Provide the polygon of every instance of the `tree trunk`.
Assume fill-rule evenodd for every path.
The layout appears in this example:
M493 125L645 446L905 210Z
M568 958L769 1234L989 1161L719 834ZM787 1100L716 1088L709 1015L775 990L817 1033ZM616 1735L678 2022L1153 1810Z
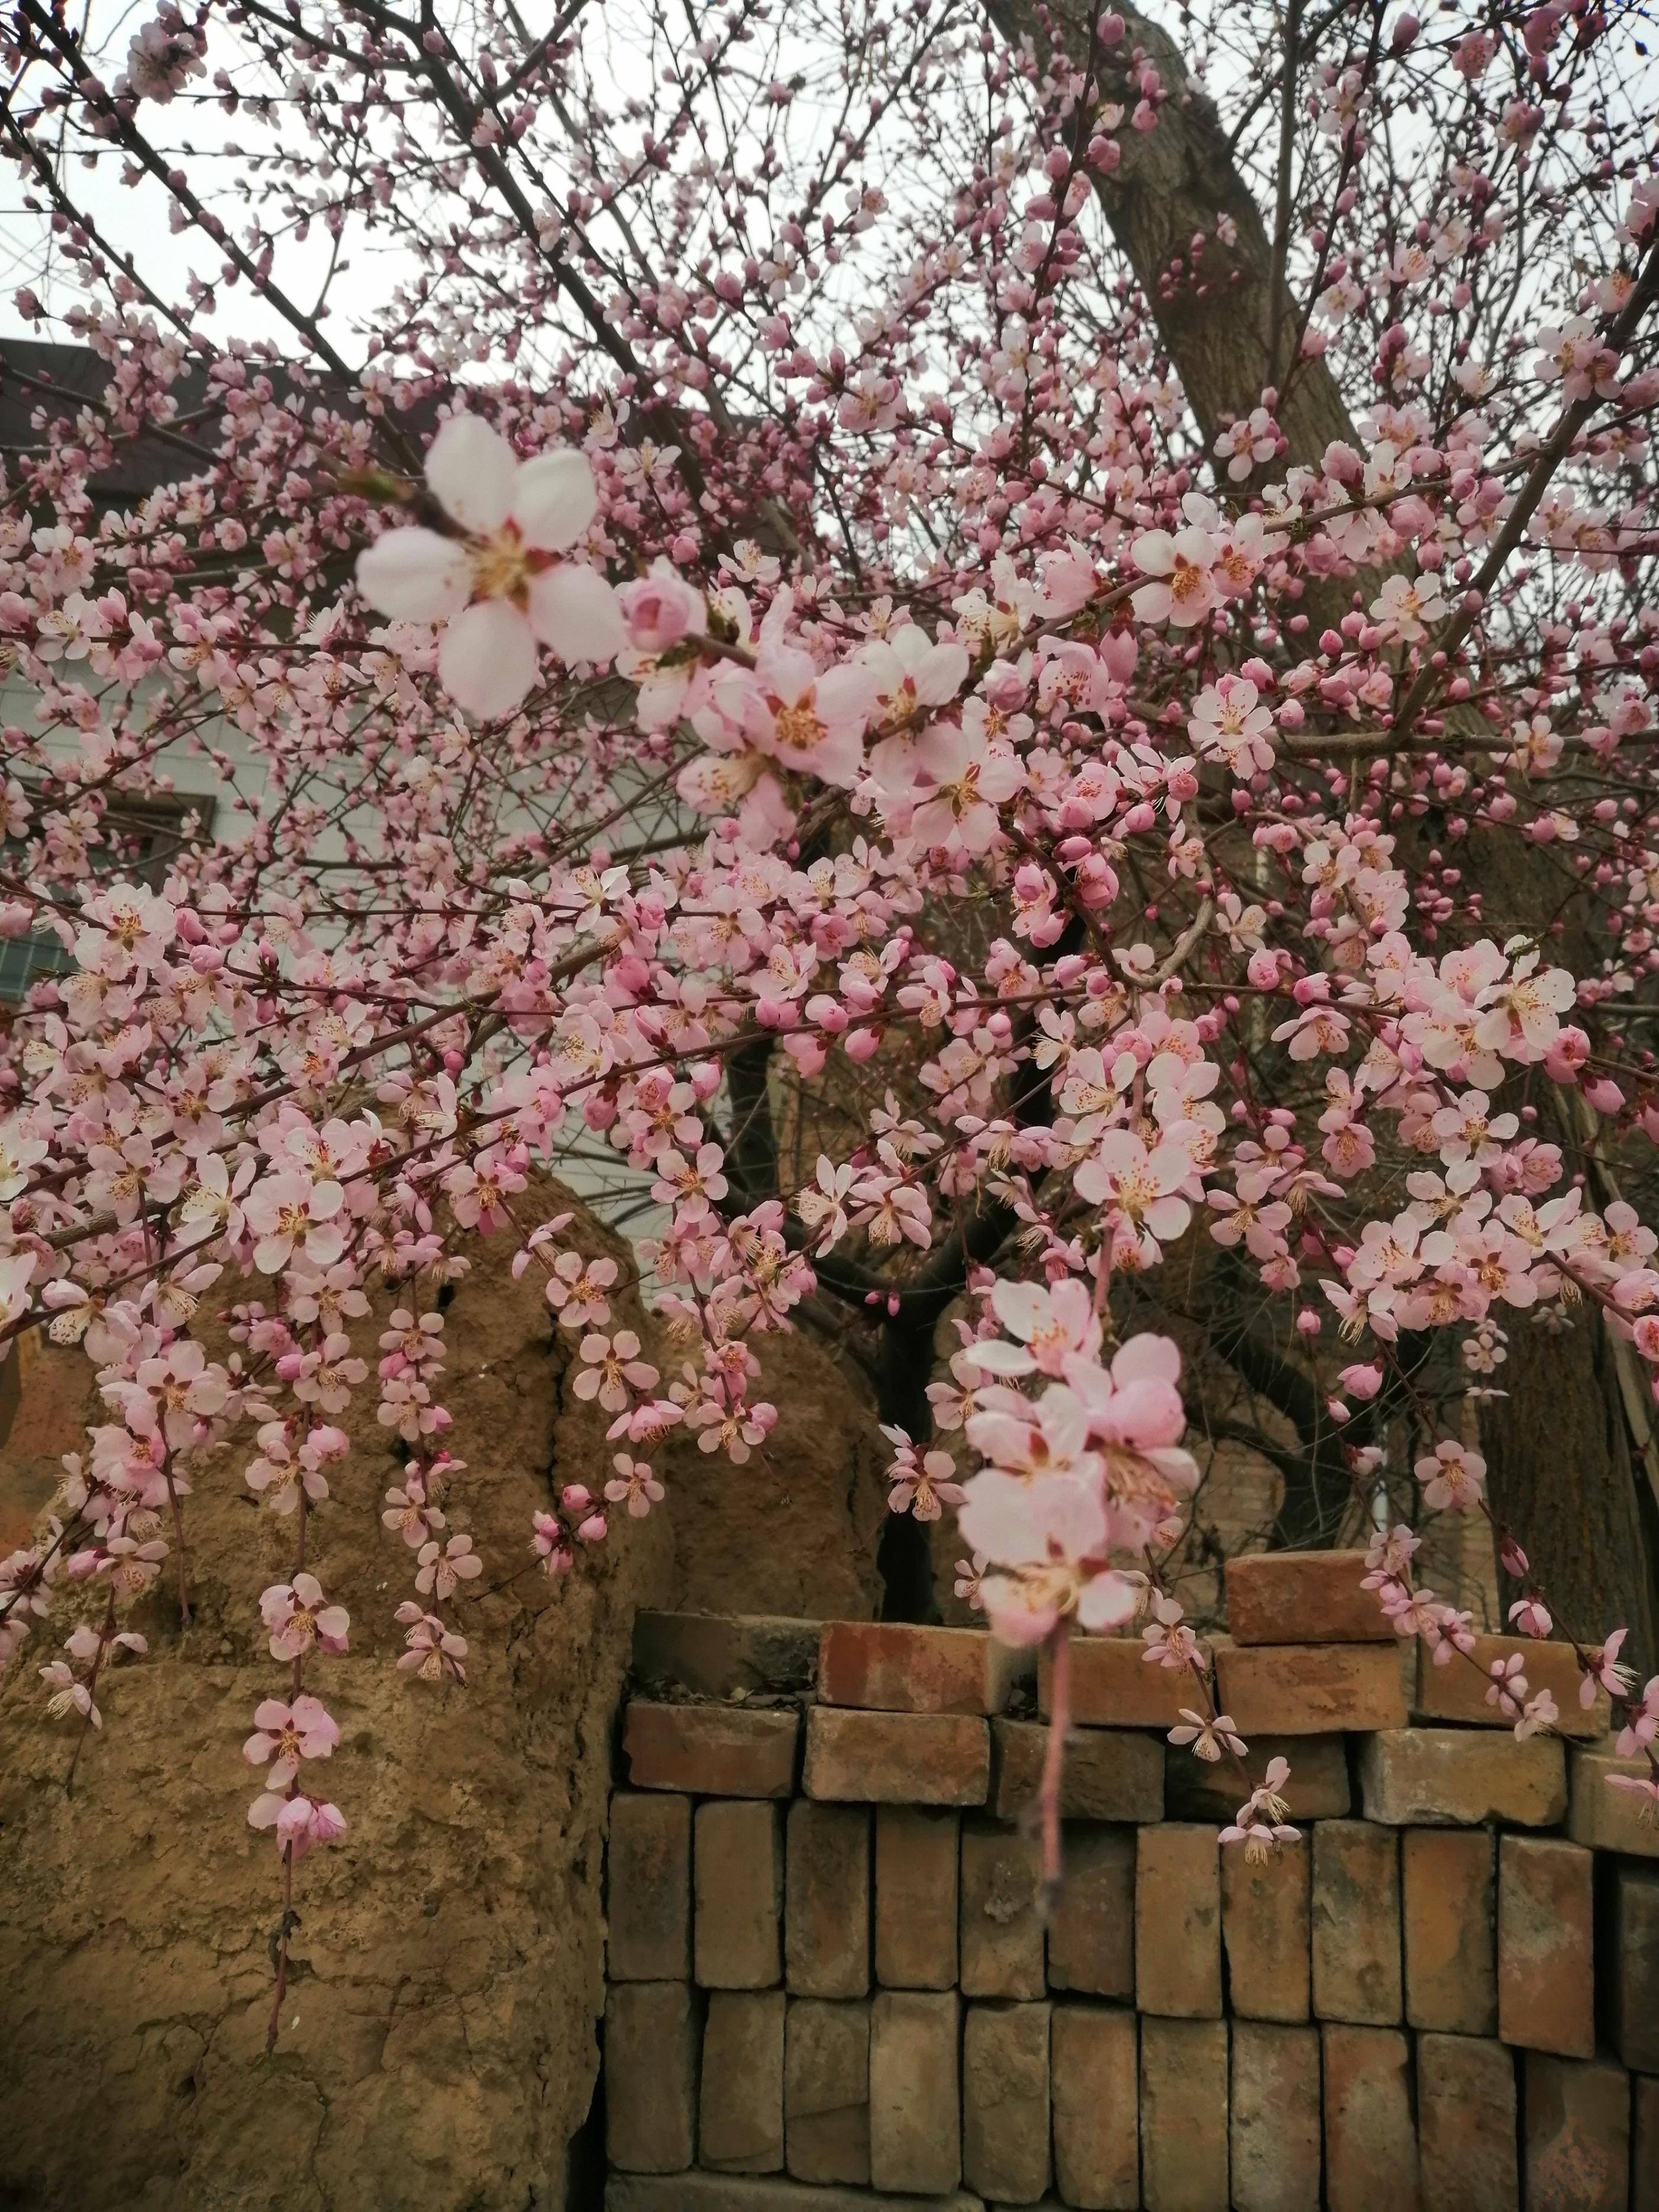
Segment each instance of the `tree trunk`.
M1123 131L1119 169L1093 181L1098 198L1148 303L1207 446L1227 416L1243 416L1259 404L1264 384L1284 386L1298 314L1282 283L1275 304L1273 248L1257 205L1236 167L1214 103L1191 85L1175 42L1131 6L1118 5L1127 29L1119 56L1142 46L1170 94L1152 132ZM1523 1323L1511 1330L1511 1358L1498 1378L1510 1395L1490 1402L1480 1416L1493 1510L1527 1549L1558 1601L1565 1626L1594 1642L1618 1622L1628 1626L1638 1665L1655 1664L1654 1626L1659 1616L1659 1509L1631 1431L1600 1315L1584 1307L1573 1330L1554 1338ZM1546 857L1488 832L1468 841L1468 878L1490 895L1491 921L1505 910L1517 920L1554 911L1560 899ZM1322 357L1299 365L1279 419L1289 447L1278 466L1317 464L1331 440L1361 445L1333 374ZM990 18L1010 40L1030 39L1041 60L1056 39L1075 62L1087 53L1093 9L1082 0L987 0ZM1216 234L1223 216L1236 233L1230 247ZM1277 331L1279 358L1269 371L1269 344ZM1201 257L1190 258L1194 235L1205 239Z

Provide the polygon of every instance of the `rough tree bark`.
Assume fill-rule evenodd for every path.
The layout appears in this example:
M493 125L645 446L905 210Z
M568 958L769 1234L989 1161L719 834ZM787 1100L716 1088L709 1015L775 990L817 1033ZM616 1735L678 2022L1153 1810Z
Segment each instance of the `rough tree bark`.
M1190 82L1179 48L1154 22L1117 0L1127 33L1119 53L1143 47L1171 94L1151 133L1123 132L1121 167L1093 184L1115 236L1143 291L1207 446L1227 416L1244 416L1259 403L1263 384L1284 385L1300 321L1274 265L1274 251L1259 209L1232 159L1215 105ZM1594 1639L1620 1620L1631 1630L1629 1656L1645 1669L1655 1662L1659 1600L1659 1495L1647 1454L1632 1439L1613 1348L1596 1314L1585 1308L1571 1331L1553 1338L1522 1326L1502 1377L1510 1395L1484 1408L1480 1425L1493 1509L1546 1573L1567 1629ZM1288 447L1280 465L1316 462L1332 439L1359 442L1334 377L1322 358L1299 363L1279 417ZM1031 41L1040 58L1056 43L1076 62L1088 52L1094 9L1085 0L988 0L988 15L1007 39ZM1485 890L1493 921L1553 912L1558 897L1527 880L1542 863L1477 834L1469 840L1469 877ZM1216 232L1224 215L1235 232L1231 246ZM1202 256L1190 259L1194 237L1204 238Z

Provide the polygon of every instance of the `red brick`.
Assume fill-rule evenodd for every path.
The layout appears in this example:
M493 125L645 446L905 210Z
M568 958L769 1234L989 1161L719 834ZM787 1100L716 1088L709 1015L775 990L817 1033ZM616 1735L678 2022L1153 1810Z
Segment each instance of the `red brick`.
M1231 2200L1237 2212L1320 2212L1322 2168L1320 2031L1316 2027L1234 2020L1231 2029Z
M1014 1685L1035 1674L1035 1654L1029 1649L1012 1649L982 1630L878 1622L838 1621L824 1624L820 1642L817 1680L820 1699L836 1706L908 1712L986 1715L1003 1711Z
M678 2173L691 2165L695 2153L698 2036L693 1991L685 1982L612 1984L607 1993L605 2011L606 2147L611 2166L627 2172Z
M703 2035L699 2127L699 2161L704 2166L732 2172L771 2173L783 2166L783 2081L785 1996L780 1990L753 1992L716 1991L709 1996Z
M876 1810L875 1965L878 1981L884 1986L946 1990L957 1983L959 1878L959 1819L956 1813L883 1805Z
M1194 2021L1146 2016L1140 2022L1142 2201L1146 2212L1226 2212L1229 2204L1228 2030L1225 2021Z
M613 2174L604 2187L604 2212L985 2212L983 2201L965 2190L955 2190L947 2197L933 2197L921 2206L911 2197L889 2197L863 2190L818 2188L809 2181L780 2181L773 2176L757 2179L736 2174L677 2174L669 2181L653 2181L644 2174Z
M1613 1989L1611 2016L1614 2044L1626 2067L1659 2075L1659 1867L1614 1862L1611 1868Z
M1605 2063L1580 2063L1528 2050L1526 2055L1524 2084L1526 2202L1530 2212L1624 2212L1629 2199L1631 2078L1622 2068Z
M1308 1844L1305 1838L1276 1847L1264 1860L1253 1863L1242 1844L1221 1847L1222 1929L1228 1968L1229 2011L1244 2018L1289 2023L1305 2021L1310 2018L1310 1867Z
M1320 2019L1388 2027L1403 2019L1401 1906L1397 1832L1365 1821L1317 1823L1313 1832L1312 1922L1312 1994L1314 2014Z
M611 1980L671 1980L690 1978L691 1804L685 1796L617 1791L611 1799L607 1864L607 1919L606 1975Z
M1279 1645L1291 1644L1394 1643L1394 1633L1374 1591L1360 1587L1367 1570L1364 1551L1257 1553L1230 1559L1224 1565L1229 1632L1239 1645Z
M1050 2027L1054 2152L1056 2183L1062 2202L1086 2212L1137 2212L1140 2204L1137 2019L1132 2011L1062 2002L1054 2007Z
M1158 1736L1125 1730L1074 1728L1066 1741L1061 1774L1060 1806L1062 1818L1132 1823L1156 1821L1164 1817L1164 1744ZM999 1819L1018 1820L1031 1813L1036 1803L1049 1732L1047 1723L999 1718L992 1722L995 1778L992 1808Z
M960 1984L964 1996L1039 1999L1045 1992L1043 1926L1039 1913L1040 1848L1036 1839L1012 1827L971 1818L963 1823L961 1841L960 1902Z
M1659 1822L1644 1815L1644 1807L1651 1808L1651 1802L1626 1790L1609 1788L1607 1778L1616 1775L1645 1781L1650 1775L1646 1761L1621 1760L1609 1754L1575 1746L1571 1749L1571 1808L1567 1821L1570 1836L1584 1845L1630 1856L1659 1858Z
M870 2178L869 2077L870 2008L868 2002L836 2002L804 1999L790 2001L787 2019L784 2101L786 2162L789 2174L804 2182L867 2184Z
M1184 2018L1216 2018L1221 2014L1220 1875L1216 1832L1206 1826L1171 1823L1138 1831L1135 1895L1136 2003L1140 2012Z
M1492 1820L1516 1826L1547 1827L1560 1822L1567 1808L1565 1751L1560 1741L1539 1735L1520 1743L1470 1729L1421 1727L1372 1734L1362 1741L1359 1764L1365 1817L1384 1824L1474 1826Z
M1074 1635L1070 1646L1070 1698L1072 1722L1083 1726L1165 1729L1180 1723L1182 1707L1194 1705L1196 1686L1189 1670L1168 1668L1146 1659L1146 1644L1139 1638ZM1046 1719L1051 1711L1051 1664L1045 1650L1039 1668L1039 1711Z
M870 1812L865 1806L817 1803L799 1798L790 1806L787 1817L785 1928L787 1982L792 1994L826 1998L865 1996L870 1984Z
M962 2063L963 2128L963 2179L967 2186L1002 2204L1028 2204L1042 2197L1050 2180L1050 2007L1045 2002L969 2006L964 2023Z
M1326 2023L1322 2031L1326 2184L1328 2212L1417 2212L1420 2203L1418 2146L1412 2116L1408 2039L1395 2029Z
M725 1706L658 1704L634 1698L627 1708L623 1743L631 1784L637 1789L671 1790L701 1796L763 1799L788 1797L793 1790L799 1717L793 1710L747 1710Z
M959 2001L955 1992L880 1991L873 2000L872 2016L870 2120L872 2179L877 2189L937 2195L956 2189L961 2179L961 2114L958 2061Z
M821 2186L769 2177L743 2177L709 2172L690 2172L665 2179L614 2174L605 2182L605 2212L987 2212L981 2199L965 2191L931 2198L924 2208L914 2198L836 2186Z
M1401 1863L1407 2019L1414 2028L1471 2036L1492 2036L1497 2027L1497 1990L1494 1838L1489 1830L1413 1828L1401 1834Z
M820 1706L808 1712L804 1790L807 1796L827 1801L915 1804L981 1805L985 1802L989 1788L989 1733L984 1718L959 1715L871 1712Z
M1397 1651L1393 1644L1222 1646L1216 1651L1218 1703L1246 1739L1265 1732L1290 1737L1403 1728L1407 1717Z
M1520 2192L1515 2060L1509 2048L1498 2041L1468 2035L1425 2033L1417 2040L1418 2112L1424 2212L1517 2212Z
M1067 1823L1063 1832L1063 1881L1060 1899L1048 1930L1048 1978L1051 1988L1133 2000L1134 1990L1134 1895L1136 1846L1133 1831L1123 1828Z
M1588 1850L1566 1839L1505 1835L1500 1838L1498 1928L1499 2034L1506 2043L1561 2056L1589 2058L1595 2055L1593 1936L1593 1856Z
M1659 2078L1632 2077L1632 2179L1631 2212L1659 2212Z
M780 1813L769 1803L715 1801L700 1805L694 1819L695 1978L704 1988L746 1990L769 1988L781 1981L780 1928L783 1869Z
M1352 1804L1346 1736L1338 1734L1323 1736L1281 1737L1260 1735L1251 1737L1243 1763L1247 1781L1231 1759L1212 1763L1180 1753L1170 1759L1165 1776L1165 1813L1169 1819L1231 1821L1240 1802L1264 1780L1267 1765L1275 1756L1286 1759L1291 1771L1282 1793L1292 1823L1347 1816Z
M632 1672L636 1680L651 1684L672 1683L703 1697L724 1700L735 1694L796 1692L811 1686L817 1665L819 1630L817 1622L781 1617L681 1613L645 1610L635 1614L632 1645Z
M1492 1662L1520 1656L1531 1696L1548 1688L1559 1708L1554 1731L1558 1735L1593 1739L1606 1732L1610 1708L1603 1693L1587 1711L1580 1704L1581 1674L1571 1644L1486 1634L1477 1638L1473 1652L1437 1666L1427 1646L1419 1643L1414 1712L1427 1719L1512 1729L1516 1716L1486 1702Z

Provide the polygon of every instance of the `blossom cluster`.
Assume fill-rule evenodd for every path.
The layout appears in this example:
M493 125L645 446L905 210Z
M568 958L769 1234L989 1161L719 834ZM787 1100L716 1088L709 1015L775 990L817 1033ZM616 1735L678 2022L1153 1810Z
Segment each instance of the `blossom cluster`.
M1620 1658L1636 1623L1587 1618L1512 1528L1488 1430L1534 1331L1607 1351L1623 1404L1659 1400L1659 1285L1650 1146L1659 1139L1659 894L1652 341L1659 193L1638 121L1608 100L1609 25L1577 4L1434 35L1332 12L1285 107L1307 221L1279 217L1267 383L1257 338L1181 356L1182 331L1246 290L1250 241L1229 208L1116 285L1100 204L1202 109L1162 33L1111 10L1077 55L979 40L927 0L839 60L890 73L824 156L763 8L674 47L684 70L618 120L596 88L585 28L513 61L493 29L467 62L386 20L360 57L253 18L215 97L278 83L312 151L252 166L232 224L155 150L145 114L205 75L204 33L165 8L108 87L66 27L45 114L128 162L291 332L294 355L201 338L206 279L171 323L68 225L87 292L71 325L109 368L96 405L48 393L0 503L0 641L30 720L4 732L0 935L30 974L0 1033L0 1352L33 1328L88 1356L103 1407L40 1536L0 1565L0 1660L69 1612L46 1704L85 1743L112 1668L144 1655L130 1608L190 1610L190 1501L208 1456L229 1443L292 1560L258 1606L283 1692L258 1700L246 1750L283 1873L341 1833L327 1676L353 1626L308 1562L318 1523L362 1489L351 1436L380 1431L399 1465L371 1500L401 1566L398 1667L423 1695L463 1692L478 1598L539 1572L544 1589L672 1498L676 1451L718 1456L744 1486L777 1481L765 1338L811 1326L873 1376L891 1449L888 1558L951 1510L967 1552L957 1590L1017 1642L1130 1629L1192 1688L1176 1741L1206 1760L1244 1754L1182 1592L1218 1410L1335 1534L1363 1530L1380 1609L1448 1667L1475 1663L1473 1610L1419 1583L1413 1563L1433 1515L1482 1518L1519 1637L1567 1636L1655 1805L1659 1691ZM492 1237L543 1299L574 1397L605 1416L601 1462L565 1470L510 1561L480 1551L445 1379L447 1301ZM383 229L423 249L356 372L272 275L280 238L317 220L337 241ZM596 1249L546 1180L575 1162L653 1216L634 1248ZM1560 1718L1517 1659L1489 1675L1489 1702L1523 1736ZM1277 1761L1226 1832L1255 1854L1290 1837ZM734 81L769 135L719 170L701 148ZM176 478L124 507L118 464L151 441L179 457ZM1436 155L1419 179L1395 167L1393 128L1431 115ZM205 761L222 807L209 829L170 781Z

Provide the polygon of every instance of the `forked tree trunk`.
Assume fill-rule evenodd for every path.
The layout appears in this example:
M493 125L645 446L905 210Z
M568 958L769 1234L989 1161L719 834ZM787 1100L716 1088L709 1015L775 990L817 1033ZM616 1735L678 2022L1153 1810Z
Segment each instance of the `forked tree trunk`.
M1208 447L1226 417L1248 415L1267 384L1282 386L1299 318L1282 283L1275 313L1273 246L1258 207L1236 166L1213 102L1190 84L1179 49L1160 28L1118 0L1127 33L1118 54L1144 47L1170 95L1151 133L1122 132L1120 167L1093 185L1144 295ZM1659 1508L1648 1462L1633 1443L1613 1347L1596 1313L1583 1306L1571 1331L1553 1337L1523 1322L1511 1331L1511 1356L1498 1378L1509 1394L1483 1408L1480 1424L1493 1509L1534 1560L1557 1601L1565 1629L1593 1641L1621 1621L1632 1632L1628 1656L1645 1671L1656 1664L1655 1623L1659 1615ZM1317 463L1331 440L1360 443L1329 367L1320 358L1300 365L1279 417L1289 447L1281 465ZM1477 830L1468 841L1467 879L1486 892L1491 925L1553 910L1556 896L1534 879L1548 862ZM1094 9L1085 0L988 0L988 14L1006 38L1032 40L1041 60L1056 39L1077 64L1087 54ZM1231 244L1217 235L1221 217L1231 218ZM1269 374L1269 348L1276 332L1278 356ZM1190 250L1195 235L1206 242L1195 261Z

